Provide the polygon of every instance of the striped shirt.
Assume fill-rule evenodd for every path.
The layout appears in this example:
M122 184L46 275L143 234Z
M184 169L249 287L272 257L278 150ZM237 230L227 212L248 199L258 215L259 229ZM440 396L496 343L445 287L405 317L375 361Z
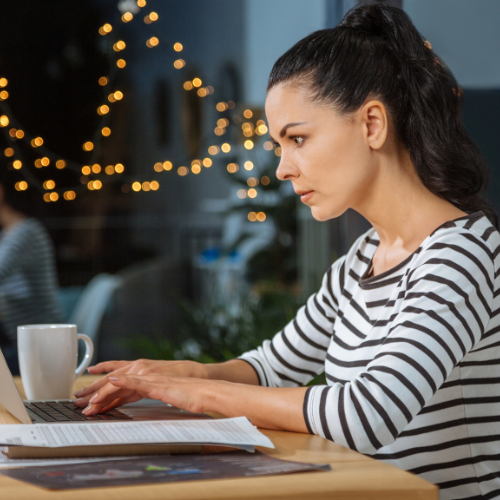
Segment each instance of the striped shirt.
M308 430L342 445L417 474L439 486L442 499L488 499L500 496L500 235L481 211L442 225L423 241L419 248L399 265L375 277L370 277L372 258L379 243L378 235L373 228L359 238L346 255L335 262L325 275L319 292L310 297L291 322L269 342L241 356L255 368L262 386L287 387L304 385L324 371L328 386L311 386L306 393L303 409Z
M18 325L29 324L61 323L63 319L59 306L57 296L57 281L53 248L50 238L45 229L36 219L29 218L17 223L7 231L2 232L0 239L0 319L11 342L16 342Z

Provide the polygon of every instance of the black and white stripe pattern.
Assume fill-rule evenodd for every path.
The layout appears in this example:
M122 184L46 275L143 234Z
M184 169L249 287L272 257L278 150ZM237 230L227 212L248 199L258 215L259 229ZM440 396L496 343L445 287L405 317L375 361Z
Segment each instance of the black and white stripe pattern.
M45 229L36 219L25 219L3 233L0 239L0 317L9 338L15 345L17 336L17 326L22 324L61 323L63 319L59 307L57 296L57 283L54 256L54 252L50 238Z
M500 234L482 213L478 212L443 225L426 238L417 251L396 267L375 277L368 277L372 258L379 242L374 228L358 239L349 252L330 268L318 293L310 297L294 319L270 341L241 356L257 370L262 386L286 387L305 385L316 375L325 371L328 385L309 387L304 402L304 415L309 431L345 446L415 473L440 486L442 499L487 499L500 497L500 260Z

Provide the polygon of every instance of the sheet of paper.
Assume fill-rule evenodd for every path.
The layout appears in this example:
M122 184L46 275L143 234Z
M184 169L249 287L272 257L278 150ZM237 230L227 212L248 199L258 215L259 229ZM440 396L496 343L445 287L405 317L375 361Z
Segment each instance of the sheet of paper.
M260 432L244 417L229 419L169 421L148 421L101 423L49 424L41 424L25 425L21 424L7 425L0 425L0 446L24 446L51 447L86 446L120 444L208 444L244 446L262 446L274 449L272 442Z

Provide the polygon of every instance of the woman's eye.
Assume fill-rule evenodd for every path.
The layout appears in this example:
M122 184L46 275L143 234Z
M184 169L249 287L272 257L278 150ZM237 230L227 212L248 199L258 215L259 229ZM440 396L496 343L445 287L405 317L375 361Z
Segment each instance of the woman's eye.
M300 146L302 143L304 139L301 137L294 137L293 140L297 146Z

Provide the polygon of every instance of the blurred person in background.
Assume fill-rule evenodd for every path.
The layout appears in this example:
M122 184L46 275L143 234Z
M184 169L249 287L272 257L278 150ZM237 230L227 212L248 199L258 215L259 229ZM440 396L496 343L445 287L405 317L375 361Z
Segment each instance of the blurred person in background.
M62 323L63 319L58 302L57 293L58 289L54 250L50 237L42 224L33 216L36 212L35 200L37 195L29 186L27 190L16 190L16 183L23 181L23 176L10 165L3 163L0 168L0 346L13 375L19 375L19 369L17 347L17 326L31 324Z

